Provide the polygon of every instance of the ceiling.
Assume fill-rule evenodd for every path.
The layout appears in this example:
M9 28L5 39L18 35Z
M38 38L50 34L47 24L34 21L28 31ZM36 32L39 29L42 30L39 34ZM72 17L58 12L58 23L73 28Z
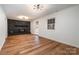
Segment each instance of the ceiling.
M58 11L62 10L66 8L68 8L75 5L71 4L43 4L42 3L43 7L41 10L37 10L33 9L33 5L35 4L3 4L2 6L8 19L21 20L25 20L23 19L16 18L18 17L16 16L23 15L29 17L29 19L25 19L26 22L27 21L34 20L38 18L49 14L54 13Z

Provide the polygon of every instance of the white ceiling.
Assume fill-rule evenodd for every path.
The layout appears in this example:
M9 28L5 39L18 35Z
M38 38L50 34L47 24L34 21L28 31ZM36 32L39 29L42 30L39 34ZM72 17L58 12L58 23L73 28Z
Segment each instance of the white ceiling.
M47 15L51 13L55 13L56 12L64 9L75 5L71 4L43 4L44 8L41 10L34 10L33 7L34 4L6 4L2 5L2 6L8 19L21 20L25 20L23 19L18 19L17 16L21 15L28 16L29 17L28 21L29 20L33 20L43 16ZM26 21L27 21L27 20L26 20Z

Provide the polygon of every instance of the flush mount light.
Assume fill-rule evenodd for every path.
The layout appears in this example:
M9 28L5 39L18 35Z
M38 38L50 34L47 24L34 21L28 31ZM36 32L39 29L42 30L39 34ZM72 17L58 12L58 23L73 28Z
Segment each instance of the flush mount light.
M20 15L21 16L17 16L17 18L22 19L30 19L26 16Z

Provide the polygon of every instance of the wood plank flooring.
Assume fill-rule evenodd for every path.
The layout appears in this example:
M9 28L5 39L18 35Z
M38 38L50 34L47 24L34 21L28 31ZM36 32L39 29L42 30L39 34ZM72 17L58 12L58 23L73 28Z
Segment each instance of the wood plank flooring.
M3 46L1 52L0 50L0 55L78 55L79 53L79 48L74 47L64 44L54 41L44 38L40 37L39 40L35 40L34 37L35 36L30 34L27 34L23 35L19 35L9 36L6 40L5 44Z

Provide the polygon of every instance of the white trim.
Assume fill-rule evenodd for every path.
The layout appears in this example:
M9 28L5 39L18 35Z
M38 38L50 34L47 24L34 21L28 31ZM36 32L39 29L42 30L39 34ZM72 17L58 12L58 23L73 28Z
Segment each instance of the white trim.
M0 50L1 52L1 48L0 46Z
M1 46L0 44L0 52L4 44L7 37L6 37L2 40L4 40L2 44Z

